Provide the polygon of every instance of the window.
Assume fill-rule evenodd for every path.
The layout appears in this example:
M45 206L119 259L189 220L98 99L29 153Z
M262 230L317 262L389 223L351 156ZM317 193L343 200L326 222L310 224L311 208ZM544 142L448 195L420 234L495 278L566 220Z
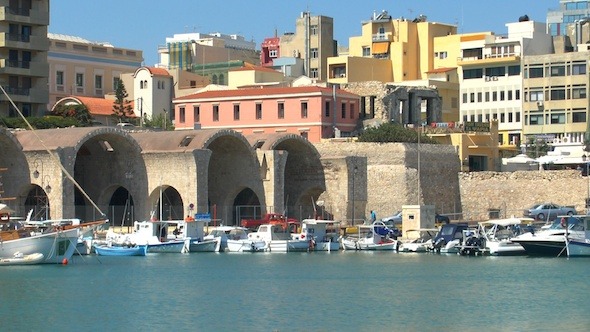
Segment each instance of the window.
M497 91L493 91L492 94L492 101L497 101Z
M572 64L572 75L585 75L586 73L586 64Z
M586 111L575 111L573 112L572 113L572 122L575 123L585 123L586 121Z
M543 123L543 115L530 115L529 124L530 125L542 125Z
M490 100L490 94L489 92L485 92L485 102L489 102Z
M500 116L500 121L501 123L505 123L505 113L501 113Z
M519 112L517 112L515 113L516 117L516 122L520 122L521 120L521 113Z
M542 78L543 76L543 67L533 67L529 68L529 78Z
M473 103L475 102L475 93L470 93L470 102Z
M565 114L563 113L552 113L550 116L550 123L553 124L565 124Z
M517 65L513 66L509 66L508 69L508 74L509 76L513 76L520 75L520 65Z
M552 66L550 69L550 75L553 77L565 76L565 66L563 65L559 65L561 66Z
M98 89L102 89L102 81L103 77L100 75L95 75L95 88Z
M490 67L492 68L485 68L486 76L505 76L505 67Z
M573 88L572 91L572 99L585 99L587 96L585 87L580 87L578 88Z
M193 106L193 110L194 120L195 123L200 122L200 106Z
M234 104L236 105L233 105L233 108L234 120L239 120L240 118L240 106L238 104Z
M277 58L278 56L278 51L275 49L271 49L273 50L269 50L269 57L272 58Z
M543 91L531 91L530 94L530 101L542 101L544 100L544 96Z
M307 102L301 102L301 118L307 118L308 116L308 106Z
M500 101L504 101L505 99L505 91L501 90L503 91L500 91Z
M552 89L550 92L550 100L565 100L566 98L566 94L565 89Z
M330 101L325 101L324 112L324 114L326 118L330 118Z
M63 85L64 83L64 72L62 71L57 71L56 74L56 84L59 85Z
M364 46L362 49L362 56L365 57L371 56L371 52L370 47Z
M483 93L479 92L477 94L477 102L482 102L482 94Z
M318 25L311 25L310 28L310 34L313 35L317 35L318 33Z
M258 103L256 105L256 118L257 120L261 120L262 118L262 104Z
M467 93L463 93L462 96L462 103L467 103Z
M514 113L510 112L508 114L508 122L511 123L513 122L513 114Z
M482 78L483 76L483 69L479 68L480 69L467 69L463 70L463 79L471 79Z
M515 90L515 100L520 100L520 90Z
M355 113L354 115L355 109L355 104L351 103L350 106L350 118L353 119L355 118Z
M76 86L79 87L83 87L84 85L84 74L82 73L76 73Z
M445 51L440 52L438 54L438 58L441 59L446 59L448 55L449 54Z
M113 80L113 90L116 90L119 84L120 80L120 78L118 77L114 77Z
M513 92L512 90L508 90L508 100L513 100Z
M341 106L341 118L344 119L346 118L346 103L342 103Z
M311 68L310 71L310 77L313 78L317 78L319 77L318 72L318 68Z
M179 110L179 122L181 123L185 123L186 119L185 118L185 107L180 107Z
M310 51L310 55L312 59L314 59L318 58L318 53L319 55L318 48L311 48Z
M284 115L285 107L283 102L279 102L278 105L277 111L277 115L278 119L284 119Z
M213 105L213 111L212 113L213 121L219 121L219 106L217 105Z

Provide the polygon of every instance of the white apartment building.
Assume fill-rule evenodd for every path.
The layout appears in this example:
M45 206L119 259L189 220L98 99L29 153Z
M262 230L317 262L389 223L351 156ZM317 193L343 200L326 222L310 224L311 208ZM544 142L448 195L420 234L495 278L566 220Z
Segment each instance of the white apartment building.
M552 37L546 33L545 23L525 20L520 22L506 24L508 31L508 36L502 36L491 33L473 34L462 37L460 44L461 54L458 63L460 69L459 73L460 85L460 120L464 122L490 122L493 118L498 120L499 141L501 149L518 150L520 145L523 125L522 102L523 78L521 65L522 57L528 55L553 53Z

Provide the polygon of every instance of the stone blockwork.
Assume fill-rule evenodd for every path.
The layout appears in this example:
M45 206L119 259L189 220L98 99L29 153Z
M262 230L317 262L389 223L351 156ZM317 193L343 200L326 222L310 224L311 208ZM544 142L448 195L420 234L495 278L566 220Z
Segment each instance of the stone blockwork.
M501 217L522 216L524 209L535 203L550 202L563 205L574 205L580 213L585 213L584 200L588 193L590 183L588 179L581 176L580 172L575 170L564 170L560 171L527 171L505 172L482 172L460 173L459 178L463 213L463 218L467 220L484 220L490 216L489 211L497 209Z
M364 209L361 215L355 210L355 218L369 215L370 210L376 210L378 217L388 216L401 209L403 205L427 204L436 206L436 211L442 213L454 212L461 209L459 190L458 174L460 165L456 152L452 146L441 145L421 144L418 149L418 144L392 143L327 142L314 144L324 160L330 160L333 165L335 158L345 158L354 156L366 158L366 162L361 162L358 166L367 168L358 170L355 179L355 207ZM325 167L326 179L337 179L341 185L327 185L328 194L332 188L348 188L350 197L351 170L343 171L341 167L331 168ZM342 209L342 199L338 200L325 197L326 206L338 206ZM350 210L345 219L350 221ZM365 204L359 206L359 199ZM330 174L337 171L341 174Z

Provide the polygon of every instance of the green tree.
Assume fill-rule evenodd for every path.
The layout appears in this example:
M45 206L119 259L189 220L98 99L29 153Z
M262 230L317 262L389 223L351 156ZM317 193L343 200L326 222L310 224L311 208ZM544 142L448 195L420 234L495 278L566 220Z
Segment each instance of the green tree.
M146 116L144 116L144 122L145 127L157 128L161 128L165 130L174 130L174 127L171 120L167 119L166 117L168 113L164 110L164 114L160 114L152 119Z
M550 148L545 139L537 139L534 137L529 137L527 141L526 148L526 155L531 158L537 158L540 156L546 155Z
M131 105L131 101L127 100L128 94L125 87L123 82L119 79L116 89L115 94L116 98L113 104L113 117L117 118L118 122L129 122L129 118L134 114L133 109Z
M63 104L55 107L53 111L52 110L52 115L56 116L60 116L66 118L73 118L78 121L80 126L88 126L91 124L92 118L88 109L85 104L71 105L63 105Z
M384 123L376 127L372 127L365 129L365 131L359 135L358 142L378 142L382 143L389 142L393 142L418 143L418 129L414 129L406 128L400 124L390 123ZM421 143L430 144L436 144L437 142L422 133L420 140Z

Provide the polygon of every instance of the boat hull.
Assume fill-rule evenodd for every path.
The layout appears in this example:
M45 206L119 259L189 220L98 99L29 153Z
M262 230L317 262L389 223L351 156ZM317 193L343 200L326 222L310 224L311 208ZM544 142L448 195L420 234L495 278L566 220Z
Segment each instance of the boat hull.
M172 241L170 242L166 242L154 244L148 244L148 252L153 253L184 253L189 251L186 248L187 246L184 241Z
M309 250L309 242L304 240L273 240L268 243L268 247L270 252L304 252Z
M554 257L567 255L566 250L565 244L565 240L548 240L526 241L522 240L517 242L525 249L527 255L534 256L549 256Z
M352 239L354 240L348 239L342 239L342 247L346 250L361 250L384 251L392 251L397 250L398 241L396 240L390 241L392 242L375 243L371 241L363 241L363 239L358 240Z
M314 243L313 247L313 251L338 251L340 248L340 243L336 241L329 241L327 242L318 242Z
M568 245L567 252L568 256L572 257L585 256L590 256L590 240L586 239L587 240L568 240Z
M217 239L199 241L195 240L189 240L189 252L218 252L220 251L221 239L219 238L215 238Z
M246 239L240 240L231 240L227 239L227 252L261 252L266 250L266 243L263 241L254 241Z
M146 256L148 248L146 244L133 247L110 246L94 246L94 250L98 255L107 256Z
M69 229L61 231L21 238L1 241L0 250L0 257L9 258L20 252L25 255L36 253L43 254L44 258L39 263L43 263L52 264L56 263L61 264L66 260L70 260L75 251L78 237L78 229Z

